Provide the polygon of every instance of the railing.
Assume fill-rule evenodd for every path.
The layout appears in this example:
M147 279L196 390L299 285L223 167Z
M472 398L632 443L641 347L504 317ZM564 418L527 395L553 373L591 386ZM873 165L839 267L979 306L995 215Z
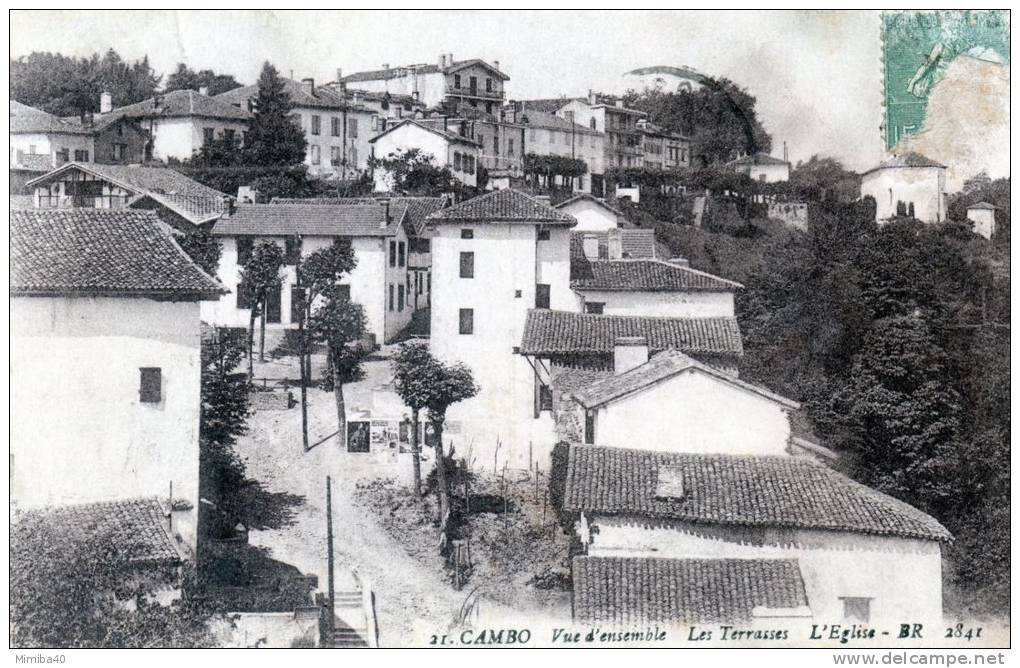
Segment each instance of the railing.
M445 88L445 94L448 95L497 100L501 101L505 99L505 91L501 90L495 91L488 91L476 88L464 87L458 87L447 85Z

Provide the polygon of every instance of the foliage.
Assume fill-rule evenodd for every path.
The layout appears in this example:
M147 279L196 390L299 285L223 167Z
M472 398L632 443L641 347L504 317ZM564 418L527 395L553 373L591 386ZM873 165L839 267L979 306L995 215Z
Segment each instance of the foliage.
M403 401L412 410L412 442L413 486L416 497L421 495L421 474L418 454L420 450L418 427L420 413L427 405L432 379L436 374L438 361L431 353L427 344L422 342L410 342L401 345L391 359L394 388Z
M135 560L140 547L95 527L79 527L79 532L57 525L43 513L17 516L11 526L10 563L10 602L11 642L14 647L87 648L196 647L211 646L212 640L205 626L212 614L186 597L165 607L151 601L150 596L163 577L152 571L143 572Z
M58 53L36 52L10 61L10 98L59 116L77 116L90 112L99 112L100 93L109 92L115 107L136 103L153 96L161 79L152 69L146 56L132 63L126 62L112 48L103 55L95 54L88 57L69 57Z
M251 308L253 315L259 313L266 303L270 291L279 286L282 280L280 273L284 260L284 251L279 245L269 240L259 240L254 244L250 256L241 268L239 289L247 290L250 297Z
M392 191L408 195L423 196L437 196L458 190L462 187L448 166L439 167L433 156L417 147L406 149L400 149L381 159L373 159L371 165L372 169L380 169L387 173Z
M292 105L290 97L284 88L284 83L277 71L270 63L265 62L258 81L258 95L254 102L255 107L253 117L245 140L244 155L246 164L262 166L276 166L295 165L303 162L307 145L303 130L291 117Z
M583 160L566 156L552 155L541 155L529 153L524 156L523 165L523 170L526 175L560 176L570 178L582 176L588 172L588 166Z
M218 74L208 69L196 71L192 70L185 63L178 63L176 70L168 75L164 88L165 93L177 90L193 90L197 91L202 87L208 88L207 95L215 96L242 86L232 75Z
M649 89L639 92L631 91L625 97L626 106L647 112L649 121L670 131L690 137L692 141L692 156L704 166L726 162L743 153L770 152L772 141L757 116L754 97L732 81L724 78L716 79L706 78L699 90L675 93Z
M215 277L217 273L223 245L205 229L199 229L176 238L178 243L183 251L200 267L209 275Z
M967 219L967 208L980 202L987 202L996 207L995 218L997 225L995 241L998 245L1008 245L1010 229L1011 199L1010 194L1010 178L991 179L984 172L965 182L962 191L954 194L949 198L947 216L950 220L963 221Z
M783 187L788 188L800 199L811 201L832 200L843 202L851 202L858 199L860 191L860 175L848 170L836 159L813 155L808 161L798 163L790 173L789 181Z

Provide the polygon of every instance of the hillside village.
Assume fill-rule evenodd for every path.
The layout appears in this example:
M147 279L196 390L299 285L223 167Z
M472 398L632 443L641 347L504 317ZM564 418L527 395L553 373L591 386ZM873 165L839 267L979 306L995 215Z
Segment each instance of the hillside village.
M982 350L990 369L1008 323L1009 186L975 174L959 192L949 191L945 165L918 153L896 153L859 175L824 157L796 164L768 143L736 145L723 157L705 150L705 129L667 126L655 99L713 93L709 77L691 70L656 92L514 100L511 71L476 54L443 53L427 62L336 74L332 82L283 76L267 63L258 82L211 94L208 88L169 90L126 103L105 90L79 115L60 115L11 99L11 482L17 537L26 549L54 532L69 555L102 552L132 574L134 615L169 615L173 638L145 638L156 645L372 647L424 643L428 635L533 614L558 626L639 628L729 624L761 632L831 623L877 628L909 621L936 631L983 606L965 592L999 557L950 506L951 492L925 498L941 466L993 466L1003 435L974 372L972 396L917 408L918 415L952 415L951 424L906 415L907 427L878 426L882 397L852 402L884 381L866 355L885 346L935 395L927 319L987 340L954 340L938 363L955 370L966 350ZM45 621L32 617L20 629L26 641L61 645ZM972 446L961 431L966 409L988 420ZM910 272L948 250L929 281ZM897 384L897 407L923 399ZM966 569L974 553L986 559L978 576ZM25 577L49 578L38 564Z

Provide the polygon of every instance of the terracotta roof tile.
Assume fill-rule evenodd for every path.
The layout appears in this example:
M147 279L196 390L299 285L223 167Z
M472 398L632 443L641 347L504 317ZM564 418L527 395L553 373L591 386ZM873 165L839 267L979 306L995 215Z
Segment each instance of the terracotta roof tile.
M576 219L543 203L519 191L507 189L494 191L462 202L432 214L428 218L431 223L473 222L505 222L540 223L572 226L576 224Z
M655 258L657 254L654 229L639 229L619 228L614 232L619 234L622 256L625 259ZM571 231L570 240L570 252L572 264L576 260L585 260L583 245L584 236L595 235L599 243L599 256L603 259L609 259L609 231L603 232L593 232Z
M9 133L14 134L70 134L87 135L93 132L85 129L79 124L71 123L45 111L11 100L9 104L10 117L9 122Z
M161 118L194 117L212 118L242 122L249 120L252 116L246 107L239 108L218 97L210 97L193 90L176 90L159 96L159 107L156 106L156 96L137 103L116 108L111 113L96 117Z
M943 541L952 540L948 531L932 517L900 501L858 483L825 466L808 459L785 456L732 456L712 454L673 453L591 446L571 446L563 506L565 511L615 515L635 515L714 525L824 530ZM656 499L659 470L664 467L682 471L685 496L681 499Z
M790 165L787 161L771 156L766 153L760 152L750 156L745 156L731 161L727 164L731 166L754 165Z
M732 356L740 357L743 353L740 329L736 319L731 317L703 318L676 318L600 315L541 309L533 309L528 312L520 348L522 354L538 356L612 354L616 338L630 336L644 336L652 353L673 348L689 354Z
M384 198L362 197L315 197L313 198L276 198L272 200L271 204L301 204L324 205L379 205L381 199L388 199L392 205L401 205L406 207L407 215L406 222L410 227L414 234L421 234L426 224L427 216L447 206L449 200L445 197L394 197Z
M384 237L395 235L405 216L407 204L391 203L389 208L390 222L386 223L386 208L377 202L369 204L253 204L239 205L233 214L217 221L212 230L213 235L228 236L289 236L294 235L343 236L347 237L362 236Z
M216 299L223 290L222 286L198 267L171 238L155 212L143 210L103 210L83 209L42 209L12 210L10 214L11 236L11 295L83 294L165 295L183 300Z
M892 168L915 167L928 167L945 168L945 166L921 154L914 152L909 152L897 155L862 173L862 175L881 169Z
M588 624L638 625L651 623L678 624L751 622L755 607L790 609L808 606L808 602L798 562L792 559L677 559L600 557L581 556L573 558L572 567L574 621Z
M735 282L666 261L650 259L588 260L581 257L571 260L571 288L578 290L670 292L731 292L744 286Z

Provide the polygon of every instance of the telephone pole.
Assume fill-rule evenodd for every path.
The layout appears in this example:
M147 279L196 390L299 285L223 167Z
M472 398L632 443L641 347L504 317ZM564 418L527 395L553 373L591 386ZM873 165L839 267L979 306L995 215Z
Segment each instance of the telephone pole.
M331 478L327 475L326 484L327 550L328 574L329 620L328 623L329 637L329 641L331 645L335 643L335 594L334 571L333 532L331 497Z

